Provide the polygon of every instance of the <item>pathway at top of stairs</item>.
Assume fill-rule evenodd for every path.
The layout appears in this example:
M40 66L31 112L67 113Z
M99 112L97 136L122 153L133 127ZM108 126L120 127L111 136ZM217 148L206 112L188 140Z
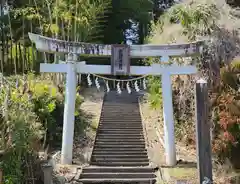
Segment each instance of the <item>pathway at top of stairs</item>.
M101 114L100 120L91 157L90 166L83 168L83 170L78 181L84 183L135 183L147 184L155 183L155 178L154 169L149 166L149 161L147 151L145 146L145 142L141 117L138 101L139 96L137 93L129 94L125 91L119 95L114 91L112 91L106 94L105 93Z

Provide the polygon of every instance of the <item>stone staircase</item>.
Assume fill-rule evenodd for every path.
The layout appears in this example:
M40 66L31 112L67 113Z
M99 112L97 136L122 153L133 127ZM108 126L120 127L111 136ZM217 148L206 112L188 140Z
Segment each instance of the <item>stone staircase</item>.
M136 93L130 94L123 92L120 96L114 91L105 95L101 115L94 146L91 157L90 166L84 168L78 180L83 183L138 183L145 184L155 183L155 178L154 169L149 166L149 161L145 144L141 116L138 101L138 96Z

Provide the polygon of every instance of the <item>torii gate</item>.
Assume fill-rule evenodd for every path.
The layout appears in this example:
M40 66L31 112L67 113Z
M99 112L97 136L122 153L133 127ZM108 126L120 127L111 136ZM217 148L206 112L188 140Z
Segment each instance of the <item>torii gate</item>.
M77 73L84 74L97 74L112 75L112 70L111 65L88 65L83 62L77 63L77 54L85 55L84 54L95 56L100 56L111 57L111 45L94 44L77 42L69 42L55 39L31 33L29 33L30 40L35 43L38 50L45 52L49 52L57 54L60 53L66 53L64 54L73 53L68 56L66 64L50 64L40 63L40 72L59 73L66 73L66 92L64 114L63 137L62 141L61 164L72 164L72 153L73 146L74 126L75 98L76 90L76 77ZM167 65L163 66L160 64L154 64L150 66L130 66L130 75L162 75L162 84L163 106L164 130L165 153L166 159L166 164L170 166L176 165L176 150L175 143L174 122L173 109L171 75L179 75L194 74L198 72L196 66L191 66ZM200 53L201 46L203 41L186 44L156 45L130 45L130 57L144 58L147 57L161 57L161 61L166 62L168 61L170 56L187 56Z

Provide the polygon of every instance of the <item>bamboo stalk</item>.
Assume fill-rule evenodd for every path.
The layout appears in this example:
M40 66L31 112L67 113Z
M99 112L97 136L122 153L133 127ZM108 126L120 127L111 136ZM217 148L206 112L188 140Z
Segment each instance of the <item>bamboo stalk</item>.
M1 40L2 44L1 55L1 71L3 74L4 68L3 70L4 64L4 31L2 26L1 29ZM3 6L1 6L1 14L3 14Z
M13 34L11 24L11 20L10 13L8 13L8 21L9 25L10 37L12 41L13 39ZM15 75L17 75L17 68L16 59L14 63L14 67L15 71L14 69Z

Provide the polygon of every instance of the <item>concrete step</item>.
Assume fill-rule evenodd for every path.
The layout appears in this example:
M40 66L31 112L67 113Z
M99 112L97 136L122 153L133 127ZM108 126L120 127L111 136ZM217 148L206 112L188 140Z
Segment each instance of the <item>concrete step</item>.
M142 124L142 120L141 117L135 118L128 118L128 119L120 117L117 118L113 117L108 118L106 117L100 117L100 122L106 122L106 123L110 121L111 122L112 120L117 123L126 123L126 121L130 123L131 122L137 122Z
M132 120L137 119L137 120L141 119L141 116L139 115L135 115L133 116L129 114L118 114L120 113L116 114L112 113L111 114L109 113L104 115L102 114L101 113L100 118L104 119L102 118L111 119L109 118L115 119L119 119L119 117L121 121L122 119L124 120L128 119Z
M145 141L144 137L143 136L141 137L137 136L139 137L122 137L120 140L118 136L112 136L106 137L98 136L97 135L96 140L101 141L101 140L104 141L111 141L116 142L123 141L127 142L126 141L132 142Z
M132 113L138 115L140 114L139 106L131 107L130 108L128 107L111 106L107 107L103 107L101 112L103 113L101 114L124 114L128 115L128 116L132 114Z
M134 183L135 184L153 184L157 181L156 180L155 178L135 178L127 179L123 178L113 179L109 178L105 178L101 177L103 178L87 179L82 179L76 180L79 182L85 184L91 184L96 183L107 184L111 183L118 184L124 184L122 183L130 184Z
M139 131L143 131L143 128L140 126L136 126L138 127L134 126L130 127L132 126L123 126L109 125L99 125L98 129L105 130L132 130Z
M106 132L102 133L103 132L98 132L97 135L97 137L100 137L98 138L103 137L119 137L119 139L122 137L126 137L130 138L134 137L136 138L143 137L143 132L142 134L138 133L110 133L106 134Z
M125 140L138 141L145 141L144 137L143 135L135 136L130 136L126 137L126 135L124 138L124 136L104 135L98 135L96 138L96 140L102 140L111 139L115 141L119 140L123 140L127 141Z
M140 110L138 109L139 105L138 103L122 103L116 102L118 103L104 103L103 105L103 109L115 110L117 109L124 110L128 109L133 110Z
M119 144L134 145L144 145L145 147L145 142L144 140L138 141L140 140L132 141L127 141L119 140L121 141L117 140L107 140L105 141L101 139L97 140L96 140L95 144L104 144L108 145L106 144L113 145Z
M116 123L114 122L119 123L137 123L142 124L142 120L139 118L140 119L134 118L120 118L122 117L116 118L109 118L105 117L105 118L100 117L100 122L106 123L110 122L114 123L112 122Z
M100 134L120 134L129 135L127 134L136 135L143 135L143 132L142 131L130 130L113 130L115 129L109 130L99 129L97 133Z
M115 142L111 141L112 142L108 141L103 141L99 140L101 141L96 141L95 144L98 145L104 145L108 146L108 147L113 145L114 148L114 146L117 147L117 145L127 145L123 147L131 147L129 146L137 145L138 147L142 146L140 147L145 147L145 143L144 141L136 142L137 141L133 142L119 142L113 141Z
M85 178L83 179L90 178L107 178L116 179L123 178L127 179L136 178L154 178L155 176L155 174L153 173L134 173L136 172L130 173L114 173L111 172L107 173L82 173L80 177L81 178Z
M121 125L123 126L109 125L99 125L98 129L101 130L108 130L106 131L111 130L125 130L123 131L127 130L131 130L130 131L134 130L139 132L143 132L143 127L139 126L138 127L134 126L133 127L127 126L125 126Z
M92 155L120 155L118 154L125 155L140 155L138 156L144 155L142 156L147 155L147 151L145 150L140 152L135 150L118 150L116 151L112 150L108 150L106 151L102 150L94 149L92 153Z
M138 162L140 161L136 162L117 162L109 161L111 162L103 161L98 161L96 162L91 162L91 165L102 166L117 166L115 167L120 166L124 166L122 167L127 166L149 166L149 162L148 161L144 162Z
M134 119L127 118L129 119L124 118L126 119L122 118L100 118L100 122L106 123L104 122L109 123L109 122L112 123L137 123L142 124L142 120L139 118L140 119L132 118Z
M106 158L104 159L113 158L134 158L132 159L137 158L148 158L148 155L146 154L142 154L136 155L138 154L131 154L133 155L129 154L125 154L125 155L118 153L120 154L114 154L116 155L110 154L94 154L96 153L92 154L92 158Z
M126 162L130 163L135 162L149 162L149 159L147 158L119 158L121 157L117 158L118 157L114 158L110 158L112 157L107 158L103 157L92 157L91 160L91 162Z
M121 184L125 183L128 184L133 183L138 184L136 183L143 184L153 184L157 181L156 180L155 178L135 178L127 179L123 178L113 179L106 178L100 177L102 178L88 179L80 179L76 181L81 182L85 184L98 184L96 183L107 184L109 183L114 184Z
M137 132L141 133L143 132L142 130L144 129L139 128L135 128L135 127L127 129L127 127L122 127L118 128L120 127L115 127L114 124L113 125L109 125L104 127L99 127L99 130L104 131L115 131L113 132L119 131L134 132L134 131Z
M105 122L101 121L100 123L99 121L99 126L103 126L116 127L122 128L123 126L123 128L126 127L136 127L137 129L137 127L141 128L140 127L142 128L143 126L141 122L113 122L115 121Z
M116 124L112 123L106 124L102 123L104 124L99 124L98 128L101 129L107 128L111 128L112 130L112 128L119 129L124 129L124 130L128 128L130 129L134 129L134 127L137 131L138 130L142 132L143 131L143 127L142 126L138 124L137 126L137 124L133 125L132 123L132 125L127 123L123 124Z
M105 106L103 107L101 112L103 113L101 114L112 114L110 113L117 114L124 114L129 115L134 114L139 115L141 111L139 110L139 106L137 105L133 107L119 107L121 106L115 107L110 107L112 106L107 107Z
M103 122L105 121L100 121L98 125L101 126L117 127L121 128L128 127L137 127L141 128L140 127L142 128L143 126L141 122L130 122L132 121L121 122L107 121Z
M143 135L135 136L130 136L126 137L122 136L102 135L98 135L96 138L96 140L102 140L111 139L115 141L120 140L125 140L138 141L142 141L144 140L145 142L144 137Z
M143 131L143 127L142 126L138 124L137 126L137 124L133 125L132 123L132 125L127 123L123 124L116 124L112 123L106 124L102 123L104 124L99 124L98 128L101 129L107 128L111 128L112 130L112 128L119 129L124 129L124 130L128 128L132 129L136 128L137 131L138 129L141 133Z
M88 166L90 167L85 167L82 172L83 173L98 173L100 172L105 173L103 172L121 173L132 172L141 173L154 172L154 168L150 167L102 167Z
M95 147L98 148L127 148L125 149L130 148L145 148L145 145L137 145L131 144L127 145L121 144L105 144L107 145L101 144L95 144Z
M103 116L115 116L113 115L119 116L124 115L122 116L131 117L137 117L142 114L139 113L141 112L135 112L128 110L125 109L125 110L120 111L120 110L117 112L115 112L107 110L103 110L101 114Z
M117 147L113 148L105 147L94 146L94 151L108 151L110 152L115 151L113 152L119 151L117 152L123 151L127 152L134 151L141 152L148 151L144 148L140 147L141 148L135 147L127 147L129 148L123 147Z

